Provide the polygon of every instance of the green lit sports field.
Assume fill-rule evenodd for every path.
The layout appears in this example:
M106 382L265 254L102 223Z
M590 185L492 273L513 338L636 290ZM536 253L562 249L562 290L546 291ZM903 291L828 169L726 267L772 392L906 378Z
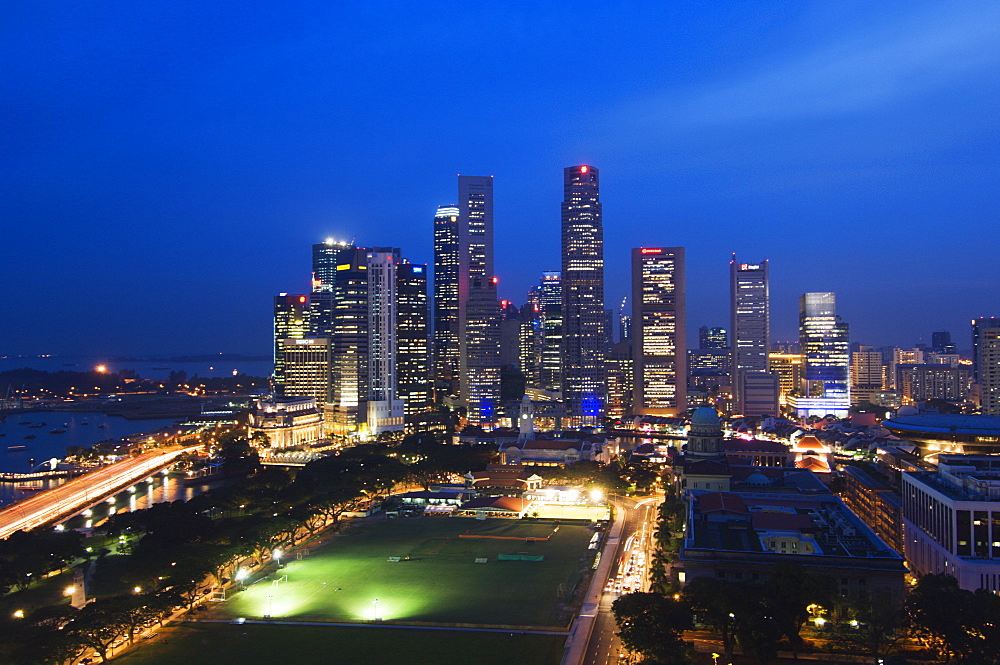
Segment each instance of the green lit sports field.
M555 522L537 522L428 517L415 519L380 520L358 524L300 561L293 560L275 576L252 585L218 608L226 615L234 617L344 621L397 621L554 626L565 625L571 616L571 593L594 558L587 545L593 533L581 524L562 524L554 534ZM514 555L544 555L544 561L497 561L497 554ZM460 538L460 534L515 537L519 540ZM545 542L527 542L519 538L550 536ZM489 563L475 563L476 558L487 558ZM399 562L388 561L392 557L402 558ZM273 581L286 574L287 580Z
M245 665L270 665L285 663L304 665L436 665L455 662L464 665L558 665L563 654L564 636L471 632L387 628L262 625L194 624L188 623L166 629L152 641L114 661L121 665L216 665L234 663Z

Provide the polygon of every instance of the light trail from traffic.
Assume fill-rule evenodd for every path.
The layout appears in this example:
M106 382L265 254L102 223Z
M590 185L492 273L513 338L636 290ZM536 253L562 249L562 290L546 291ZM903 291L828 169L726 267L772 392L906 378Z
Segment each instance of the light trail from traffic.
M197 450L200 445L164 451L160 450L148 453L97 469L87 474L13 504L0 511L0 539L5 539L19 530L28 530L66 518L94 504L172 463L180 455Z

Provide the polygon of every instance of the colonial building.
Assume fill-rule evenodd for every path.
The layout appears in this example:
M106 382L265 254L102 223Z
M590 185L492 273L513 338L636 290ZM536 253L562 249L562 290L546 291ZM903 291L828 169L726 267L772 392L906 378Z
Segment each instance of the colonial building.
M285 397L275 396L269 398L255 400L249 421L251 435L262 434L266 436L272 449L277 449L308 445L319 441L322 437L322 416L315 399L310 397Z

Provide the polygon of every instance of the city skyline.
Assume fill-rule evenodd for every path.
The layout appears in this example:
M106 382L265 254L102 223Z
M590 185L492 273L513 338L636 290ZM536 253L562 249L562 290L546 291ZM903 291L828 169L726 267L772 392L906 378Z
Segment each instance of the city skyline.
M611 307L629 292L629 250L636 246L684 246L687 253L689 338L699 327L728 325L726 262L731 253L770 261L772 340L797 338L796 298L803 292L836 291L839 310L852 326L852 341L875 345L930 343L931 331L949 331L961 351L970 348L969 320L994 314L1000 269L978 236L995 224L1000 195L991 184L998 167L996 101L1000 96L995 4L868 6L791 5L769 17L753 6L671 7L624 12L599 6L570 18L553 6L526 9L400 10L387 16L304 3L276 10L252 9L237 22L223 5L194 9L67 7L55 15L34 8L4 9L12 76L1 85L11 103L2 112L14 138L3 152L5 241L12 249L0 275L13 288L3 307L0 354L270 353L270 298L278 292L309 293L309 276L300 269L309 247L329 236L366 246L398 246L417 263L433 263L431 219L437 205L453 201L454 173L494 174L498 296L520 304L542 271L559 269L560 168L585 163L601 169L605 243L605 305ZM588 97L580 98L563 58L578 44L598 42L588 63ZM447 27L455 39L430 44L423 36Z

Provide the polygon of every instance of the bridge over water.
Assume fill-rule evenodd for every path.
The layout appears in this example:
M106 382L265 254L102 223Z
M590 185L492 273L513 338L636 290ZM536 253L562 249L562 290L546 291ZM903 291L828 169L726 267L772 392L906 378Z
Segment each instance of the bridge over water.
M169 449L161 449L100 468L13 504L0 511L0 539L8 537L19 530L26 530L60 521L91 506L173 463L181 455L198 450L201 446L191 446Z

